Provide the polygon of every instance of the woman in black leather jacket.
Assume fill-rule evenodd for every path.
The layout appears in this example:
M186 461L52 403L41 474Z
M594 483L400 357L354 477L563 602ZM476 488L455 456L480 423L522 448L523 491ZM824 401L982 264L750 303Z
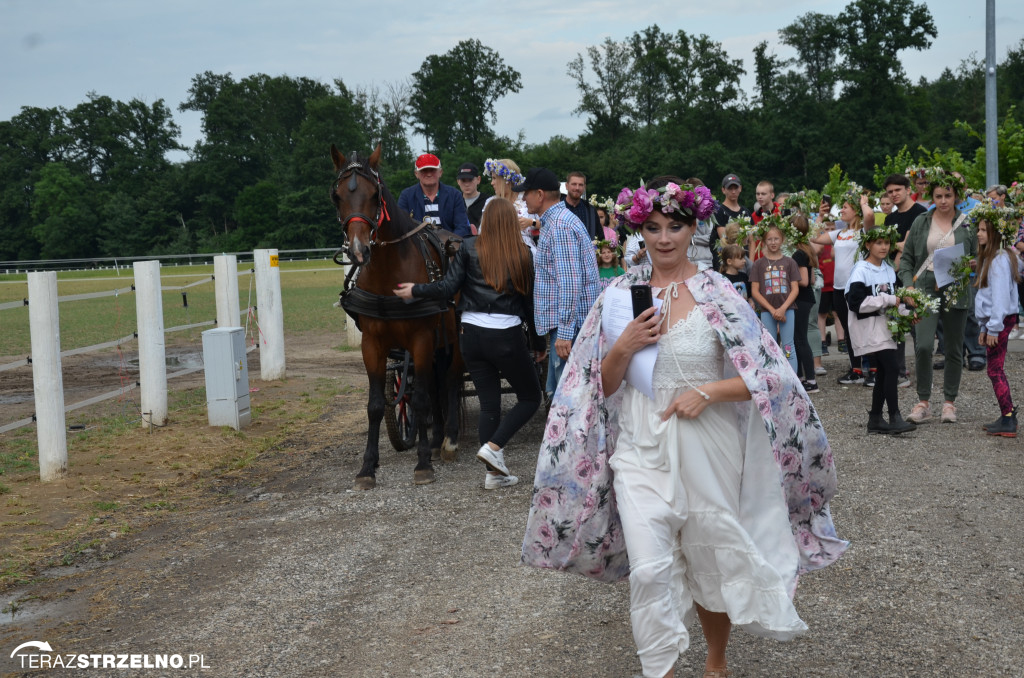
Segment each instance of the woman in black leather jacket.
M393 293L404 299L420 298L449 299L461 291L458 309L461 313L460 349L480 402L479 438L481 445L476 457L488 467L484 489L514 486L519 480L510 473L504 461L504 448L513 435L531 418L541 402L541 394L533 357L522 326L524 321L530 329L531 341L539 352L538 362L546 357L543 342L533 331L533 287L534 275L532 255L521 237L517 212L512 203L502 198L489 200L484 212L479 236L466 238L451 264L443 280L428 284L401 283ZM510 383L518 402L503 419L501 415L501 378Z

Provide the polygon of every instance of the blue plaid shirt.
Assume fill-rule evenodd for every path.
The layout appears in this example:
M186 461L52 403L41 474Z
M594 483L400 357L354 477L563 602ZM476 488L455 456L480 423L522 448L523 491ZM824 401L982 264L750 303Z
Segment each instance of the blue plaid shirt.
M599 275L594 247L582 222L565 207L560 201L543 213L540 218L542 225L535 262L534 311L536 332L541 336L557 328L557 339L573 341L600 291Z

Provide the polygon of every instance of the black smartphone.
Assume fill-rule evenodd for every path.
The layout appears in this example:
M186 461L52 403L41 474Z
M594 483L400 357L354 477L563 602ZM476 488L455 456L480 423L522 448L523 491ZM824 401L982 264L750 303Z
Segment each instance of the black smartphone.
M633 312L634 318L638 317L641 313L653 305L653 301L651 289L650 285L633 285L630 287Z

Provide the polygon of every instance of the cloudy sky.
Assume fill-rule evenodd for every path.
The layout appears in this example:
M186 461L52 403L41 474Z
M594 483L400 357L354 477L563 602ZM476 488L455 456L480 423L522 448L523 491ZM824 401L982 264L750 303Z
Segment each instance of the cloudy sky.
M339 77L350 87L401 81L417 70L427 55L445 53L461 40L477 37L522 74L523 90L498 101L496 131L513 137L522 130L528 142L538 143L558 134L574 137L582 131L585 121L571 113L579 98L566 72L566 63L589 46L599 44L607 36L618 41L656 22L667 33L682 28L692 34L705 34L722 43L730 58L741 58L748 71L752 71L752 48L767 39L781 58L793 55L778 43L776 31L809 11L838 14L847 2L790 0L730 0L651 3L643 8L618 0L559 2L524 0L505 3L438 0L419 2L336 0L200 0L0 0L0 120L10 119L24 107L76 106L91 91L117 99L165 100L183 131L182 142L189 146L200 136L199 114L176 112L194 75L206 71L231 74L237 79L256 73L310 77L328 83ZM929 51L904 53L904 66L911 79L936 77L946 67L954 68L972 53L985 56L985 2L928 1L939 34ZM1024 24L1017 2L997 1L997 60L1024 37ZM750 91L753 76L748 75L742 84ZM415 137L414 151L424 142Z

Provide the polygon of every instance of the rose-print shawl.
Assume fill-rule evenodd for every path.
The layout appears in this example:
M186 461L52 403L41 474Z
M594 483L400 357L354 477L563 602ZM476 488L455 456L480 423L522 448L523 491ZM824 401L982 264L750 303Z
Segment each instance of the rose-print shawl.
M608 349L600 330L604 296L603 292L589 313L571 353L552 402L538 459L533 496L522 551L523 564L572 572L610 583L628 578L629 566L608 460L615 448L623 387L605 399L601 381L601 361ZM798 573L783 573L790 577L831 564L841 556L849 544L837 537L828 506L838 483L832 453L816 410L779 347L726 278L712 271L702 271L685 283L722 343L736 373L742 377L752 397L752 403L737 403L742 428L755 409L763 421L774 460L778 467L780 485L788 506L793 534L800 556ZM636 266L610 284L619 288L650 281L651 265Z

